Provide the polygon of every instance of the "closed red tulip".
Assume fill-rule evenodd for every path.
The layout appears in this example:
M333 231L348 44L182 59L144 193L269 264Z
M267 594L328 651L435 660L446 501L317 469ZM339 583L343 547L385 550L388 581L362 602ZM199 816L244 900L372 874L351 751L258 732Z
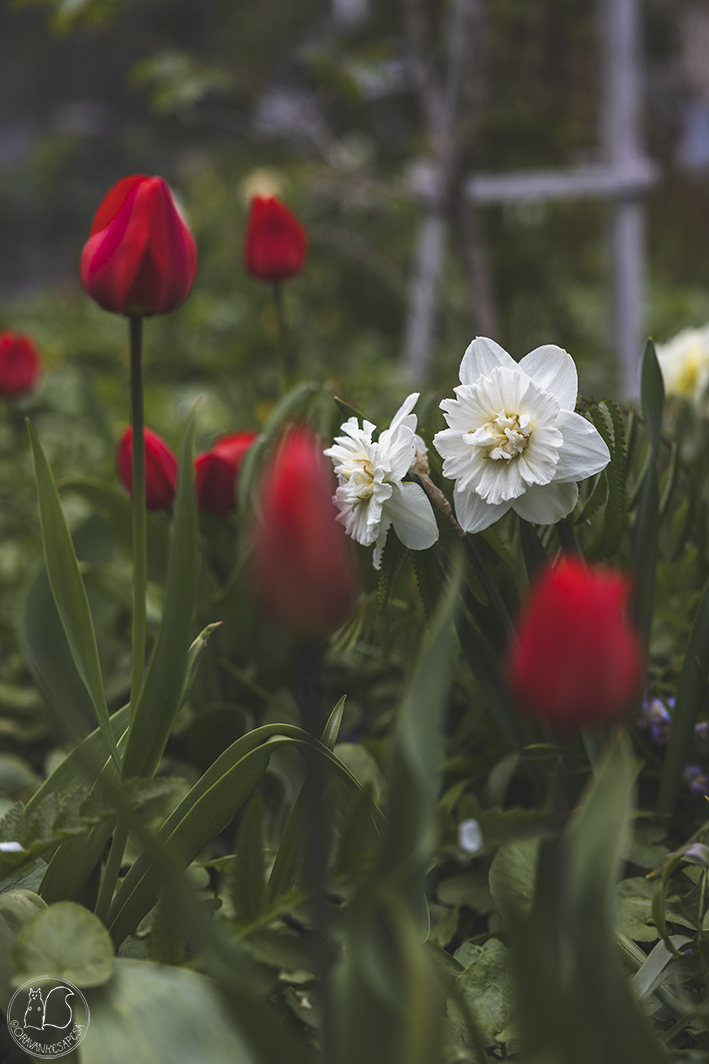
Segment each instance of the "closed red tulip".
M190 292L196 272L197 254L195 242L175 203L172 193L163 178L133 175L123 179L111 188L99 207L92 224L90 238L83 250L81 264L81 279L86 292L102 309L125 315L153 315L167 313L182 304Z
M34 390L41 376L42 360L38 350L31 336L5 331L0 334L0 397L10 399L27 394Z
M164 440L157 433L145 428L146 508L152 510L164 509L170 506L174 500L177 486L178 462L176 455ZM124 486L132 496L132 427L128 427L118 443L117 458L119 476Z
M601 567L587 566L578 558L570 555L562 558L555 567L546 569L533 587L518 624L517 637L511 647L508 662L512 690L521 710L563 727L588 726L613 717L629 707L641 688L644 672L644 654L639 636L628 618L628 603L632 588L631 581L620 572Z
M288 208L275 197L263 197L255 196L252 201L247 227L244 252L246 268L253 277L264 282L278 282L294 276L302 269L307 252L308 242L305 229Z
M257 435L253 432L240 432L223 437L214 445L212 449L197 456L195 460L195 487L199 510L225 515L236 507L236 492L239 472L246 452Z
M353 557L343 528L338 522L332 498L334 487L331 467L324 457L319 439L309 429L290 427L282 440L262 483L258 519L253 530L255 588L260 605L271 618L299 634L312 637L324 636L342 622L353 607L358 589Z

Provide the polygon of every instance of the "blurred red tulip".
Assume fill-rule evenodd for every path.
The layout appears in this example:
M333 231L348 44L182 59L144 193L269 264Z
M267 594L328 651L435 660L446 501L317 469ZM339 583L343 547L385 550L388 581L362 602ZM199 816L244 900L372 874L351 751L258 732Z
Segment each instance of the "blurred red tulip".
M150 315L167 313L184 302L190 292L196 272L197 254L195 242L176 205L170 189L162 178L133 175L123 179L111 188L99 207L92 224L90 238L83 250L81 265L82 284L89 295L104 310L127 315Z
M26 335L5 331L0 334L0 397L8 399L14 398L33 391L37 385L41 374L42 363L40 354L32 338Z
M178 470L178 461L176 455L162 438L156 433L146 427L145 432L146 491L146 506L150 511L169 507L172 503L176 493ZM123 434L118 444L117 455L118 472L124 487L132 494L132 425Z
M632 588L631 581L620 572L600 567L588 567L577 557L566 555L555 567L546 569L533 587L518 624L516 640L511 647L508 662L511 686L520 708L531 715L545 718L554 724L568 727L587 726L617 715L629 707L633 698L640 691L644 674L644 654L639 636L627 617L628 602Z
M257 196L252 200L245 241L245 262L247 270L254 278L266 282L278 282L296 275L302 268L307 252L308 242L305 229L285 205L275 197L266 198Z
M343 528L336 520L337 514L332 499L334 486L331 467L324 457L318 437L310 429L291 427L285 434L265 475L260 495L260 515L254 530L254 566L256 594L265 612L278 622L300 634L313 637L324 636L342 622L353 607L358 593L358 585L351 548Z
M198 455L195 460L195 487L199 510L223 515L236 507L236 490L240 468L247 450L257 435L255 432L241 432L226 436L217 441L211 450Z

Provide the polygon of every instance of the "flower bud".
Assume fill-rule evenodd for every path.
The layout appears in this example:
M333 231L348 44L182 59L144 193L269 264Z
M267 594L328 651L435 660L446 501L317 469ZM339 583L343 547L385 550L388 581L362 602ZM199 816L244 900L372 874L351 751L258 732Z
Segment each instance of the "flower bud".
M11 399L29 393L35 389L41 375L42 362L39 352L30 336L5 331L0 334L0 398Z
M508 664L511 687L520 708L531 715L545 718L553 724L572 728L587 726L612 717L627 709L641 688L644 672L644 654L639 636L628 619L627 608L632 586L631 581L620 572L600 567L587 566L578 558L567 554L555 567L546 569L537 580L522 611L517 630L517 637L510 649Z
M197 254L195 242L176 205L170 189L162 178L133 175L123 179L111 188L99 207L92 224L90 238L83 250L81 264L81 279L86 292L103 310L126 315L154 315L169 312L184 302L190 292L196 272Z
M266 282L278 282L296 275L302 268L306 256L308 243L305 229L283 203L275 197L266 197L255 196L252 201L247 227L244 252L246 269L254 278Z
M247 451L257 434L253 432L242 432L222 437L211 450L198 455L195 460L195 487L199 509L217 514L226 514L236 507L236 492L240 468Z
M324 636L342 622L354 605L358 590L353 558L345 532L339 523L332 499L334 487L331 468L323 456L321 443L311 430L292 426L287 430L265 475L260 492L260 514L253 530L255 591L263 610L276 621L302 635L313 637Z
M165 509L171 505L175 497L177 484L178 462L176 455L162 438L147 427L144 431L145 439L146 488L146 505L149 510ZM124 433L119 442L117 452L117 462L119 476L124 486L132 496L132 425Z

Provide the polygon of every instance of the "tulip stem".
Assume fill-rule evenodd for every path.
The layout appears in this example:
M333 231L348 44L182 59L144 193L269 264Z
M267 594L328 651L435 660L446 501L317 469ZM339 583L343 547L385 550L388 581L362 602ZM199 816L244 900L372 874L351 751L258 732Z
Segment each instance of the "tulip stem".
M147 530L143 379L142 374L142 342L143 318L139 315L130 316L131 382L133 553L133 601L132 634L131 697L130 721L134 720L143 683L146 641Z
M99 890L94 914L106 924L109 910L123 859L128 833L127 823L120 818L116 823L104 873Z
M290 374L288 337L285 317L282 284L276 281L273 286L274 300L278 331L278 366L279 384L281 395L285 395L288 388Z

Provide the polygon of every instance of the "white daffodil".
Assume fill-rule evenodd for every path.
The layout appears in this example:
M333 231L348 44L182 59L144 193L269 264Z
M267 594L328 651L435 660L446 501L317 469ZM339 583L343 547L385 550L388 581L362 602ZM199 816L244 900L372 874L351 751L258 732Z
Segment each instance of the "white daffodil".
M334 501L339 511L338 518L352 538L364 546L375 544L373 563L378 570L388 530L391 525L404 546L418 550L429 548L438 539L438 529L431 505L422 488L415 483L402 481L414 462L418 438L415 434L418 418L411 412L419 397L418 392L408 396L394 417L389 428L381 433L375 442L372 438L376 426L364 419L361 429L357 417L352 417L341 426L345 436L337 437L333 446L323 452L332 459L339 482Z
M468 347L460 367L461 385L454 389L457 398L440 402L449 427L434 436L434 445L444 459L443 474L456 481L454 494L457 520L468 533L482 531L511 509L530 522L541 524L554 523L572 511L578 499L577 482L597 473L611 460L608 448L593 425L574 412L578 385L576 367L570 355L553 344L537 348L517 363L500 346L490 339L479 337Z
M668 342L657 346L656 351L667 394L683 397L692 401L699 406L706 408L709 389L709 325L696 329L684 329Z

